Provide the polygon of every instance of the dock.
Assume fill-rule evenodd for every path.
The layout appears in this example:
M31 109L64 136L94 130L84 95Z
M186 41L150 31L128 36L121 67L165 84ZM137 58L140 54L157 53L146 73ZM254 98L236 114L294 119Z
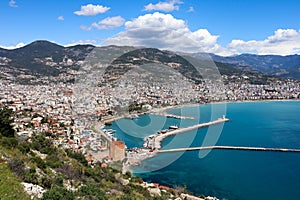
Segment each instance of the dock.
M193 131L191 130L196 130L200 128L207 127L213 125L219 124L220 123L224 123L229 121L230 120L224 117L213 121L199 124L194 125L189 127L183 128L179 128L175 130L172 130L164 134L155 135L154 137L150 138L149 137L144 140L148 141L149 146L152 146L152 148L157 150L161 148L161 143L164 139L173 135L180 134L186 132Z
M171 114L164 112L160 112L156 113L150 113L154 115L159 115L164 116L168 118L181 119L188 119L192 120L196 118L190 116L186 116Z
M158 150L158 153L177 152L187 151L204 150L210 150L217 149L224 150L222 149L229 150L235 150L254 151L267 151L286 152L296 152L300 153L300 149L296 149L278 148L274 148L256 147L252 147L234 146L208 146L204 147L196 147L182 148L170 149L162 150Z

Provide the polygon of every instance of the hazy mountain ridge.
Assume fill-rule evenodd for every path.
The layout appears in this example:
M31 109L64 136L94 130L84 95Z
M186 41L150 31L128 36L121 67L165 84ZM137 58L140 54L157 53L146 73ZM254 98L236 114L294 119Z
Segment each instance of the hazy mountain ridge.
M6 67L13 70L14 73L19 74L44 75L48 76L49 75L56 76L60 74L66 68L75 68L79 66L78 61L84 60L87 55L95 48L91 45L78 45L71 47L65 47L46 41L36 41L21 48L10 50L0 49L0 66L2 67Z
M106 71L117 70L116 66L125 65L137 65L153 63L166 65L171 67L181 73L186 77L196 81L202 78L186 57L191 56L200 60L201 72L208 73L212 65L217 66L221 75L234 76L246 76L259 77L265 80L262 74L284 77L300 78L300 56L296 55L288 56L262 56L249 54L245 54L229 57L223 57L212 54L205 54L201 53L195 54L179 54L169 51L164 51L153 48L147 48L127 47L111 46L97 47L90 45L77 45L68 47L64 47L48 41L39 40L20 48L11 50L0 49L0 77L11 76L18 77L26 75L38 77L56 77L62 74L67 74L71 70L78 70L83 62L95 48L98 52L98 56L96 60L105 62L105 58L100 55L109 55L118 52L125 52L121 56L117 57L111 64ZM126 71L120 72L125 73Z
M247 54L243 54L234 56L224 57L211 54L212 59L219 62L234 64L234 65L249 66L265 74L275 76L286 78L300 79L300 55L290 55L286 56L274 55L263 55ZM199 57L196 53L194 56Z

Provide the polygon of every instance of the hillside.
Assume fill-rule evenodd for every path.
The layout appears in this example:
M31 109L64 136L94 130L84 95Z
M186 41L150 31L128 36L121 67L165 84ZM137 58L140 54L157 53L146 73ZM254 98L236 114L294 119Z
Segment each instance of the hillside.
M238 56L223 57L212 54L212 59L218 62L226 63L243 66L249 66L267 75L276 76L285 78L289 78L300 79L300 55L279 56L277 55L262 55L246 54L236 55ZM199 57L199 54L194 54L194 56Z
M79 61L84 60L87 55L95 48L91 45L79 45L71 47L65 47L46 41L36 41L32 43L20 48L12 50L0 50L0 66L2 70L6 69L6 71L11 73L16 76L22 74L49 76L56 76L63 72L69 68L75 68L75 69L79 67Z
M192 56L174 53L153 48L119 47L117 46L95 47L91 45L78 45L69 47L65 47L46 41L36 41L19 49L10 50L0 49L0 77L14 80L23 83L28 83L33 84L36 82L48 83L52 81L73 81L78 70L81 68L83 61L106 64L110 65L106 70L106 74L115 73L120 75L126 73L133 65L159 64L169 66L173 69L187 78L197 82L200 81L203 75L208 76L217 75L212 66L217 66L221 75L234 76L244 76L251 77L249 80L253 82L263 82L269 79L266 75L280 75L280 74L273 72L268 73L268 67L259 67L257 66L273 65L285 58L278 58L272 55L267 63L259 56L255 57L242 55L238 57L222 57L211 55L215 62L203 59L203 54L195 54ZM289 69L296 77L299 69L291 66L297 66L297 56L290 56ZM276 69L283 71L288 71L281 64ZM288 74L281 74L282 77L288 77ZM193 65L197 64L197 70Z
M209 78L212 80L219 79L221 75L242 77L240 76L248 76L251 83L261 83L263 84L273 80L273 78L258 72L258 71L250 67L246 67L238 65L219 62L214 62L210 60L204 59L199 59L186 55L180 55L173 52L167 51L162 51L158 49L152 48L140 48L142 49L137 49L124 54L114 60L111 64L106 70L106 74L113 76L121 76L133 69L137 66L141 66L149 64L154 65L163 65L167 66L172 70L176 71L181 74L188 79L192 80L195 82L200 82L204 78Z
M22 199L39 198L47 200L54 199L64 199L68 200L79 199L98 199L102 200L109 199L138 199L142 200L147 199L165 199L170 198L171 190L162 194L161 196L151 196L147 188L141 186L142 179L138 177L131 177L131 173L121 174L118 168L118 163L109 166L104 163L96 163L92 166L89 165L85 157L80 153L54 146L51 140L58 135L49 133L41 133L30 137L19 136L15 135L11 125L13 121L11 117L15 115L11 110L1 109L0 112L0 176L0 195L1 199ZM26 190L28 194L23 191Z

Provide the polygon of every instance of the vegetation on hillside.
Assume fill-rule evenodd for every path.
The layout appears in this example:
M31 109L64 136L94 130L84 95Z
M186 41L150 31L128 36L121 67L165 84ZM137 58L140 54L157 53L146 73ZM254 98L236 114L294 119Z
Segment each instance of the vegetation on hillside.
M7 140L14 139L14 145L0 145L0 197L6 199L29 199L28 195L24 192L22 187L21 182L31 183L42 187L47 190L43 195L43 199L47 200L64 199L98 199L102 200L109 199L166 199L165 195L169 195L167 192L160 197L152 197L147 189L140 186L141 178L131 177L130 172L123 175L118 170L108 167L101 167L101 163L96 163L94 167L88 166L84 156L81 153L57 148L53 145L51 140L44 134L35 135L30 138L15 136L11 124L13 122L11 110L0 109L0 134L2 144ZM124 180L128 181L124 185Z

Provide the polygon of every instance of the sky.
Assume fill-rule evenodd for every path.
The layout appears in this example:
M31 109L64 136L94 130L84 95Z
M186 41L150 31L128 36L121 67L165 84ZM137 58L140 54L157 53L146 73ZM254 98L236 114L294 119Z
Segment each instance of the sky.
M225 56L246 53L251 53L263 55L270 54L283 55L300 54L300 0L294 0L171 0L53 0L49 1L43 0L0 0L0 19L1 23L0 38L0 47L9 49L18 48L37 40L47 40L65 46L80 44L92 44L96 46L109 45L145 46L176 51L213 53Z

